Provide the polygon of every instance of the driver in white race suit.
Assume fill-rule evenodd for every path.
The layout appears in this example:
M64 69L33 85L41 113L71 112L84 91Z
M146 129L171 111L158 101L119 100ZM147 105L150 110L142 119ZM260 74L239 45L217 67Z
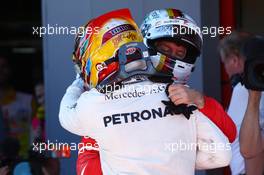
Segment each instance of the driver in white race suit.
M192 70L195 59L200 53L200 49L188 42L188 38L183 39L181 44L187 48L187 52L169 57L163 46L159 46L161 41L156 41L152 43L146 43L150 48L152 44L164 55L153 56L151 60L153 64L149 64L150 58L138 59L137 48L129 48L126 52L127 59L121 59L120 47L131 42L142 42L142 37L128 10L119 10L99 17L89 22L86 27L100 27L99 32L90 34L86 37L79 38L75 55L75 59L80 61L82 79L78 78L67 90L61 102L59 118L62 126L72 133L83 136L88 135L96 140L99 147L100 157L103 174L154 174L194 174L194 169L207 169L225 166L229 164L231 154L228 139L214 123L199 110L192 106L180 106L173 108L169 102L181 104L180 99L170 96L171 102L166 94L170 89L166 88L168 83L154 82L158 79L168 79L168 75L176 82L184 84ZM190 18L181 19L171 19L171 23L183 22L192 23ZM121 84L121 88L108 92L106 86L113 87L114 83ZM152 81L146 78L153 74L151 66L158 71L159 78L151 77ZM195 37L201 45L201 35L196 33ZM196 103L198 109L203 108L205 104ZM189 70L188 76L178 68ZM92 88L88 91L84 91L83 86ZM173 93L177 93L177 88L172 88ZM162 15L163 11L154 15Z

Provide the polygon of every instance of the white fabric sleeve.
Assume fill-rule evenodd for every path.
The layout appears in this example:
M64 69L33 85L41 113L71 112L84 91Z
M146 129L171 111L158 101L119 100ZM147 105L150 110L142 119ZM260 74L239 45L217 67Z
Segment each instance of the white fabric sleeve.
M60 104L59 116L59 120L62 127L72 133L75 134L83 136L85 135L83 128L82 130L82 125L78 118L79 112L76 107L77 106L77 102L79 98L84 91L83 86L83 81L79 78L78 78L67 88L66 92L63 97Z
M231 149L231 145L228 140L228 139L217 126L201 113L200 112L197 116L196 120L197 136L197 154L195 166L198 170L206 169L210 169L222 167L229 165L232 155Z

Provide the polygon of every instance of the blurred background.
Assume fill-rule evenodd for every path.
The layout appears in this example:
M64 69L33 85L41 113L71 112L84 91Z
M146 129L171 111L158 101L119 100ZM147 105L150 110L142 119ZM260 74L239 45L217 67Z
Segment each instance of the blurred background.
M258 0L253 1L247 0L159 0L152 1L148 0L63 0L32 0L24 1L14 0L5 2L5 5L0 5L0 105L1 109L0 118L0 139L1 145L0 149L1 167L9 166L9 173L21 160L28 160L28 164L20 165L25 169L31 166L36 167L36 172L40 169L48 174L75 174L75 163L78 151L72 151L70 155L67 151L57 153L51 152L35 155L31 152L33 144L48 140L55 143L61 142L66 143L78 143L81 138L68 132L61 127L58 120L59 103L67 87L75 77L75 73L71 59L74 42L74 34L59 34L38 36L33 30L43 26L52 26L77 27L83 25L90 19L112 10L128 7L137 23L141 24L145 15L153 9L168 8L175 8L180 9L190 15L201 26L213 27L223 26L258 34L263 34L264 28L263 20L264 16L264 1ZM217 46L221 36L212 37L209 35L205 35L202 55L197 63L195 71L192 75L190 85L210 96L214 97L223 104L226 109L228 105L231 92L230 84L221 64L217 50ZM220 170L207 172L207 174L229 174L227 167L224 171ZM206 174L206 172L197 172L197 174Z

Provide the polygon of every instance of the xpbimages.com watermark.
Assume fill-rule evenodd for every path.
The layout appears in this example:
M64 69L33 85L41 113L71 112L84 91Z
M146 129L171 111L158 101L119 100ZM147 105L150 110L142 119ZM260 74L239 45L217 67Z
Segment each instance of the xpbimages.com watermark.
M109 100L120 99L125 98L123 99L134 98L138 98L143 96L155 94L165 92L166 86L163 84L146 84L139 86L128 86L122 85L115 84L111 85L105 85L103 89L99 89L99 92L105 94L105 100Z
M226 27L218 26L220 27L213 26L207 27L209 26L204 26L200 28L198 27L188 27L185 25L163 25L161 26L157 26L155 29L157 33L163 33L169 35L171 35L171 37L174 37L178 35L182 35L182 36L186 35L190 35L194 37L195 37L196 34L204 35L208 35L213 38L219 36L217 35L221 35L226 34L227 35L231 34L232 28L230 27Z
M190 151L194 151L199 150L208 152L213 153L215 153L219 151L231 150L231 144L229 143L213 143L215 142L209 143L205 142L199 143L193 142L185 142L181 140L180 140L176 142L165 143L164 146L165 151L174 152Z
M53 25L47 24L47 26L35 27L33 25L32 30L32 34L39 37L42 37L46 35L77 35L81 37L85 36L87 34L95 33L95 34L99 33L99 27L88 27L80 26L82 27L70 26L60 26L57 24Z
M32 29L32 34L35 36L41 37L49 35L72 35L76 36L78 34L79 37L83 37L87 34L98 34L100 30L100 27L88 27L80 26L82 27L70 26L61 26L57 24L54 25L48 24L45 26L33 26ZM231 34L231 27L213 26L207 27L209 26L203 26L200 28L189 28L183 25L176 26L170 25L163 25L165 26L160 26L156 27L156 32L161 32L170 34L172 37L181 34L179 35L184 35L188 34L192 35L196 33L200 33L202 35L208 35L213 38L219 36L217 35L221 35L226 34L226 35Z
M32 150L36 152L42 153L46 151L56 151L60 150L67 149L71 151L78 151L79 153L83 153L85 149L92 150L99 150L99 147L97 143L82 143L84 142L77 143L73 142L69 143L63 142L58 142L58 140L53 141L47 140L47 142L44 142L32 143Z

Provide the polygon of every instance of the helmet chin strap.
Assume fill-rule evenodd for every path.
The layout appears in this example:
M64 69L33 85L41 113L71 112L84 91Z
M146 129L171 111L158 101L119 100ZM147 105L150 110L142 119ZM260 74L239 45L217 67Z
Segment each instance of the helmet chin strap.
M124 85L137 83L142 82L148 80L147 76L143 75L136 75L134 76L133 76L127 79L122 81L121 84Z

